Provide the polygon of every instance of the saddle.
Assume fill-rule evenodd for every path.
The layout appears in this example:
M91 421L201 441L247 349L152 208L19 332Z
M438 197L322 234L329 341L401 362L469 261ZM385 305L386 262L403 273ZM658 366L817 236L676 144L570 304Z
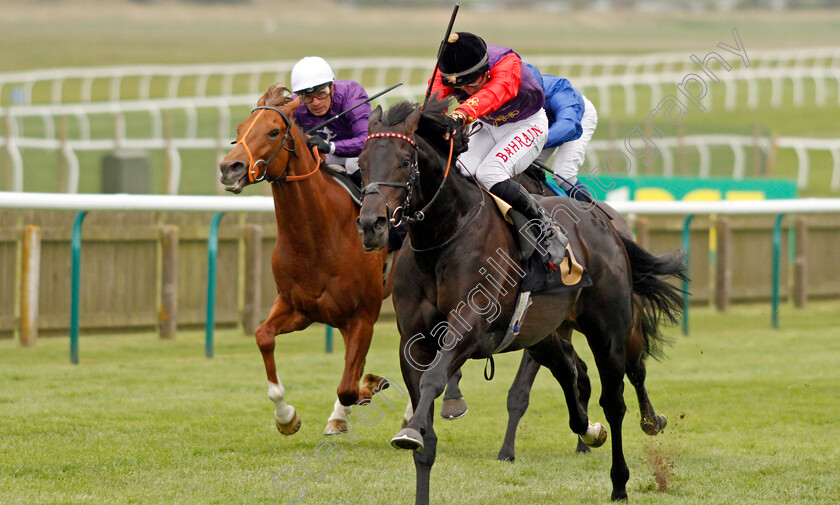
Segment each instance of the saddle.
M592 286L592 281L585 269L576 259L570 244L566 244L566 255L556 271L548 266L548 255L538 250L535 246L539 239L533 233L532 227L528 225L529 221L520 213L512 209L509 204L488 192L495 202L503 217L512 227L520 250L522 267L526 274L522 279L513 314L507 330L499 345L492 352L488 362L492 365L492 354L501 352L509 346L517 336L524 321L527 310L531 304L531 296L535 294L555 294L560 292ZM525 237L522 233L528 233L531 237Z
M546 255L538 250L535 245L539 240L525 216L511 208L509 204L489 193L493 198L501 214L512 227L518 244L522 262L522 268L526 273L522 280L520 291L535 294L553 294L572 289L576 289L591 286L592 283L583 265L578 262L570 245L566 245L566 255L562 263L558 265L556 271L548 266L548 259ZM527 232L528 238L522 234Z

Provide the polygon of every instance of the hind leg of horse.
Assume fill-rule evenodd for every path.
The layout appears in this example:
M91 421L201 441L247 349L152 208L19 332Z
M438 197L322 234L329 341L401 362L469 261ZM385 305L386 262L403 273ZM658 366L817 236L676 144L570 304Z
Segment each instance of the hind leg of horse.
M346 418L350 411L350 406L365 400L370 400L377 386L372 383L378 382L376 376L368 374L365 381L365 388L359 385L371 341L373 329L373 323L361 318L353 321L345 327L339 328L345 343L345 365L341 380L337 390L338 399L335 404L324 431L324 435L330 435L347 432L348 428Z
M569 413L569 425L572 431L581 436L588 445L598 447L605 441L606 435L604 428L600 423L593 424L589 423L587 414L580 401L577 379L577 366L574 359L574 350L569 339L572 329L570 325L564 324L552 335L535 345L528 348L527 351L533 359L550 370L563 389Z
M623 399L625 367L624 347L621 345L626 337L626 331L623 336L618 331L607 329L595 329L589 328L584 331L592 348L602 385L600 404L603 409L611 431L611 437L612 461L610 475L613 486L611 497L613 501L627 499L626 484L629 479L629 472L623 452L622 425L626 410L626 405Z
M450 420L462 417L467 413L468 409L462 393L459 387L459 382L462 377L462 371L459 369L449 380L445 389L443 402L441 410L441 417Z
M574 357L578 375L577 383L580 405L588 414L588 404L591 397L591 382L588 373L588 369L586 364L579 356L575 351ZM590 453L590 447L578 436L576 451L578 453Z
M636 320L633 332L628 340L626 348L626 370L627 376L636 391L640 410L640 423L642 431L649 435L653 436L663 431L668 422L665 416L656 413L649 398L645 384L646 375L644 341L641 331L640 323Z
M301 424L301 419L293 407L285 402L285 389L280 380L277 372L274 354L276 335L291 332L304 328L309 323L301 316L293 312L291 308L279 295L275 300L269 315L265 322L258 327L255 334L256 342L262 355L268 381L268 396L275 405L275 421L277 429L284 435L291 435L297 432Z
M530 391L540 366L527 352L523 352L523 356L519 368L508 393L507 400L508 423L504 441L498 455L499 461L515 461L515 436L519 422L526 412L529 403Z
M441 417L448 420L459 418L466 414L468 409L462 394L459 388L459 382L462 377L462 371L458 370L448 381L444 394L443 406L441 412ZM410 421L413 415L413 409L411 401L409 399L400 428L405 428Z

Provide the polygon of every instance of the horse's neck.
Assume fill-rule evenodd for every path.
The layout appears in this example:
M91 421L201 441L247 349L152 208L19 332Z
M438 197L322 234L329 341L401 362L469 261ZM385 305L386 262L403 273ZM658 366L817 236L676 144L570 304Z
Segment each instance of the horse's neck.
M286 238L293 238L297 249L317 249L323 246L323 235L330 227L330 222L335 214L335 207L337 202L333 202L326 177L322 170L318 170L306 179L294 181L278 181L271 184L279 239ZM316 168L316 162L307 150L299 147L306 145L300 133L295 130L295 154L289 154L286 176L306 175Z
M431 242L445 240L457 231L463 224L463 219L468 219L473 214L484 197L481 190L456 173L457 168L453 160L451 170L444 183L445 162L430 145L421 142L420 162L420 198L413 211L417 211L423 208L435 197L434 201L424 212L424 219L414 224L415 237L421 235ZM417 244L418 247L426 244Z

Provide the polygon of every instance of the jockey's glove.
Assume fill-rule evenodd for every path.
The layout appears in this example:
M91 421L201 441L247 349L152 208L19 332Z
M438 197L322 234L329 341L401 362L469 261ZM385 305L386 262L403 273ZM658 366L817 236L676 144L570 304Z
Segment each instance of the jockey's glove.
M333 154L335 151L335 143L326 141L326 140L318 136L311 136L307 141L307 145L310 150L317 146L319 152L325 154Z
M447 117L454 121L460 126L467 124L468 118L466 114L461 110L457 109L447 115L449 116Z
M467 117L461 110L456 110L446 116L447 129L445 137L447 139L449 134L454 133L461 127L467 123Z

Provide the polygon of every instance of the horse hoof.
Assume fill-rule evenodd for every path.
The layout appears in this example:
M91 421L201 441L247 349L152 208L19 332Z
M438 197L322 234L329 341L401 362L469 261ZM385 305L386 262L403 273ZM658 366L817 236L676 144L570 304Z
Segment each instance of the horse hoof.
M348 432L348 426L346 421L341 419L330 419L324 431L324 435L335 435Z
M607 438L607 432L604 426L600 423L590 423L585 434L580 435L581 440L590 447L596 448L602 446L605 442Z
M667 420L664 415L656 414L653 421L649 419L641 419L641 428L643 432L650 436L654 436L663 431L667 424Z
M391 445L395 448L400 449L422 451L424 447L423 439L421 434L418 431L411 428L403 428L391 441Z
M293 419L288 423L284 424L275 419L277 429L282 435L289 436L295 434L300 428L302 421L300 416L296 411Z
M443 403L440 416L444 419L456 419L464 416L468 410L466 403L463 397L455 399L443 400Z
M515 460L515 455L513 454L509 454L505 451L503 450L498 454L497 458L499 461L508 462L514 462Z
M578 453L583 454L590 453L591 451L589 446L584 443L580 436L578 437L577 446L575 452Z
M368 373L363 376L363 387L370 389L373 393L378 392L388 388L390 386L389 382L380 376Z

